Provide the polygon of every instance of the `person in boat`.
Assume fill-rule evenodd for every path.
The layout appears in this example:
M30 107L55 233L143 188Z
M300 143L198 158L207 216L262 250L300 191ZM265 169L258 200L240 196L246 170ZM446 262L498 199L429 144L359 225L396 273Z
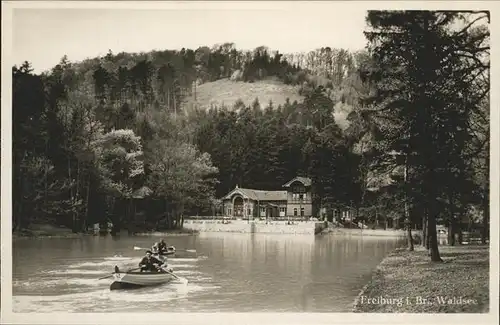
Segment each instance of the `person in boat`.
M141 267L141 272L146 271L152 272L156 272L161 271L161 267L164 263L152 256L152 251L147 250L145 258L144 256L143 258L139 264L140 269Z
M161 239L161 241L154 244L153 246L153 250L154 252L159 254L160 255L166 255L167 251L167 245L164 240L165 239Z

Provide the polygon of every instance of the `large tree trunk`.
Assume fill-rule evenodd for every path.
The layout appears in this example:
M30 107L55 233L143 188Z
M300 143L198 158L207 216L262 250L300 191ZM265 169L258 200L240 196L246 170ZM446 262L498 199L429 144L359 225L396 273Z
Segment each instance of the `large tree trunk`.
M430 251L431 261L436 262L442 262L442 259L440 257L437 238L436 221L436 215L433 208L431 210L428 216L428 225L429 247Z
M409 251L414 251L414 246L412 234L411 229L411 221L408 220L407 225L407 237L408 247Z
M455 246L455 221L453 216L452 216L449 223L448 230L448 245L453 246Z

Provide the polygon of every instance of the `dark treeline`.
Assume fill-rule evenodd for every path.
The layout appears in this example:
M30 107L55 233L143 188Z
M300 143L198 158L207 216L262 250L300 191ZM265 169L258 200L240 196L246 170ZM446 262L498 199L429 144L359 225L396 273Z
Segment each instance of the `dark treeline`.
M237 50L232 43L192 50L160 51L138 54L119 53L75 63L64 58L51 71L38 75L32 73L29 63L13 68L13 166L14 228L23 229L33 222L45 222L65 225L82 232L92 223L109 221L129 229L177 228L182 226L182 216L191 213L210 215L217 210L219 198L236 186L274 190L296 175L312 177L316 207L326 208L331 221L334 208L355 209L357 219L372 222L381 216L394 218L409 230L416 224L424 229L424 244L433 249L433 260L439 260L436 241L436 223L449 225L451 235L458 230L463 216L467 215L476 223L483 221L485 240L489 216L489 33L483 22L490 18L484 13L435 12L405 12L370 12L367 17L369 49L355 53L326 47L306 54L281 54L262 47L246 52ZM186 108L183 104L187 96L196 96L196 85L224 78L250 82L274 76L286 83L298 85L304 101L277 105L256 101L248 106L240 101L229 107L214 107L208 110ZM346 106L349 112L347 127L339 127L333 113Z

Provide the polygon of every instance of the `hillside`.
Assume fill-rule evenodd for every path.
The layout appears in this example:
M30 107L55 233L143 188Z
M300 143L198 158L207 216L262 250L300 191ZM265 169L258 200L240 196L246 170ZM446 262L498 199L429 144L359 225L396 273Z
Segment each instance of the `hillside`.
M188 98L183 105L187 111L196 107L208 109L213 105L218 106L225 105L229 108L232 108L235 102L240 99L247 105L251 105L255 98L258 98L262 108L266 108L271 99L275 108L279 105L283 105L288 97L291 103L295 101L302 102L304 97L298 94L299 86L287 85L278 80L272 79L262 80L251 83L239 81L234 81L227 78L211 82L205 83L197 87L196 92L196 101L193 95ZM335 107L334 117L341 128L345 129L348 125L346 118L351 109L349 106L338 103Z
M246 105L250 105L257 97L262 107L266 107L271 99L275 108L276 106L284 104L288 97L292 103L294 101L301 102L304 98L298 94L298 86L287 85L280 81L270 79L257 81L253 83L238 81L233 81L227 78L211 82L205 83L196 87L196 102L194 95L187 99L184 106L188 109L195 107L208 109L213 105L219 106L223 104L231 108L235 102L240 98Z

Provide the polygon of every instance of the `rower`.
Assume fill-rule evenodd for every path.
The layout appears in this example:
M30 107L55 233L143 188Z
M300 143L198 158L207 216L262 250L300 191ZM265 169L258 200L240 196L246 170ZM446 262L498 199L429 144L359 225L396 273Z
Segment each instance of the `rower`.
M159 255L163 255L167 253L167 245L164 240L165 239L161 239L161 241L157 243L154 244L152 248L153 248L153 251L157 252Z
M141 267L141 272L146 271L154 272L158 272L158 270L161 270L161 266L164 263L152 256L152 251L148 250L145 257L143 257L143 258L139 264L140 269Z

